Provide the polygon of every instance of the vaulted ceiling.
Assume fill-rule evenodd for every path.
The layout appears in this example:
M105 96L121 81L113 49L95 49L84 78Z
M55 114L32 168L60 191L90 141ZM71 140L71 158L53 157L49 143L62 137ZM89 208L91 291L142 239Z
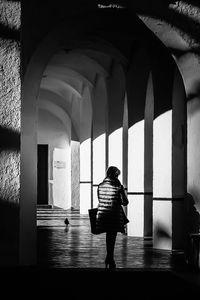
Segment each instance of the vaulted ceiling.
M200 6L197 1L172 1L168 0L160 1L156 0L122 1L114 1L119 7L109 7L113 4L108 1L98 1L99 8L105 11L112 9L118 10L128 8L136 13L140 19L158 38L169 50L174 58L182 75L184 82L188 100L200 98ZM86 86L90 91L95 85L97 74L105 78L111 73L113 61L113 56L109 53L102 51L96 43L96 48L84 47L75 48L71 50L68 49L57 52L51 59L43 75L40 91L40 95L41 107L48 100L59 107L72 118L72 122L75 127L75 131L78 131L77 116L72 114L73 109L72 104L74 100L79 101L83 95Z

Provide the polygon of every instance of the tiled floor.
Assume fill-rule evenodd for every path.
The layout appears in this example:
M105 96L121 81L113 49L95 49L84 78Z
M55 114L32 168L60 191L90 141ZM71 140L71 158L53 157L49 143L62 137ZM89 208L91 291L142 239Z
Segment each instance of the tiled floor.
M55 209L39 209L37 219L37 229L38 261L37 265L31 266L0 268L0 281L1 293L6 292L6 299L17 297L27 299L31 296L35 298L52 299L72 298L75 299L92 299L96 298L107 299L143 299L147 300L152 299L185 299L197 300L200 296L200 272L193 271L188 269L184 262L184 258L182 253L172 253L169 251L160 251L153 249L150 241L143 241L143 239L130 237L120 234L118 235L115 252L115 257L117 264L117 269L114 271L108 271L104 269L105 247L105 234L97 235L91 235L90 230L88 216L80 216L78 212L74 212ZM64 221L67 216L71 224L66 228Z
M95 235L91 234L90 229L88 215L81 215L76 211L67 211L55 209L38 209L37 221L38 243L38 253L37 280L44 286L54 287L57 291L61 289L69 288L78 292L82 291L80 287L82 282L86 281L86 285L82 286L83 291L90 291L91 286L98 286L99 281L104 283L110 290L110 283L114 278L115 284L115 292L111 291L111 294L118 294L123 291L128 294L128 290L140 293L140 298L134 299L170 299L175 295L179 297L200 295L200 274L194 272L188 271L184 259L183 253L171 253L171 251L161 251L153 249L150 241L145 241L141 238L128 237L122 234L118 234L115 250L115 258L117 265L116 271L112 272L106 272L104 267L105 251L105 234ZM67 216L70 223L67 227L64 221ZM85 294L81 292L82 297ZM101 294L100 290L97 294Z
M105 234L95 235L91 234L90 229L88 215L80 215L79 212L64 211L56 209L52 210L46 210L40 209L38 212L38 219L37 223L38 227L38 264L44 266L48 266L60 268L104 268L105 250ZM151 241L145 241L141 238L129 237L120 233L118 233L115 249L115 257L117 268L121 268L126 269L130 268L161 269L165 269L184 268L184 258L182 253L172 255L171 251L166 251L153 250L151 246ZM65 226L64 219L67 217L70 223L68 226Z

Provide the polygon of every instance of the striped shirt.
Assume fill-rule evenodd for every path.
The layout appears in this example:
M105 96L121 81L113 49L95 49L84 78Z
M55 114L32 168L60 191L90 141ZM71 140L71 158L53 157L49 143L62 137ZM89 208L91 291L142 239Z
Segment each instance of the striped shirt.
M99 184L97 192L98 194L98 199L99 203L98 204L97 221L96 228L99 233L104 232L110 231L125 232L124 226L125 224L124 213L123 209L121 205L128 205L128 200L125 193L124 188L118 179L114 180L109 178L105 178L103 182Z

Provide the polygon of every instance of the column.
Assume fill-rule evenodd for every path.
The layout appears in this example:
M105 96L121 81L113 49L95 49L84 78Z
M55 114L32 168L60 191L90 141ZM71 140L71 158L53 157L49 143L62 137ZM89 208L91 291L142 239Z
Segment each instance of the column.
M122 154L123 158L122 162L123 164L123 175L122 182L127 194L128 178L128 110L127 95L125 94L124 106L123 121L123 150L122 148L123 156ZM128 206L124 207L124 209L127 216L128 210ZM127 226L126 227L127 229Z
M192 53L188 54L188 56L182 61L180 65L186 87L189 87L188 91L190 94L188 98L187 105L187 197L185 197L185 203L186 225L186 232L188 236L191 233L195 233L199 232L200 205L200 186L199 182L200 174L200 133L200 102L199 87L198 80L200 72L199 57ZM191 77L190 70L195 70L192 76L193 78L191 82ZM199 258L199 264L200 262L200 256Z
M98 202L97 191L97 187L99 183L103 180L105 176L106 166L106 139L107 105L107 94L105 80L101 75L97 75L94 93L93 104L93 135L92 139L93 145L92 149L93 153L92 165L93 175L93 201L92 206L97 207Z
M146 95L145 114L144 140L144 238L152 238L152 227L153 223L152 214L152 208L153 202L152 204L153 188L153 127L154 105L154 96L153 89L152 74L150 73L148 81L147 91Z
M72 209L80 209L80 142L75 140L71 140L71 205Z
M169 109L157 116L154 121L154 134L153 157L153 167L154 171L153 182L153 245L155 248L172 250L183 249L184 239L184 198L186 181L185 178L186 174L185 165L185 126L185 94L182 79L178 70L175 66L172 74L168 74L168 77L172 79L171 87L163 91L163 98L166 92L167 93L169 106L171 100L171 109Z
M88 209L91 208L91 152L91 136L92 114L92 109L90 93L89 88L85 87L81 101L80 106L80 214L88 214Z
M73 95L72 96L71 118L72 127L71 125L71 204L72 208L81 210L80 209L80 106L82 99Z
M128 217L130 221L127 227L127 232L129 236L144 237L144 201L145 197L144 180L144 149L145 151L144 144L145 138L144 134L145 126L145 105L147 94L147 86L149 74L149 68L148 57L145 49L138 49L133 55L132 64L129 70L127 81L128 116L128 197L129 201L128 210Z
M172 116L172 249L174 250L179 249L183 249L186 241L186 237L185 232L186 228L185 224L184 205L184 198L186 194L187 188L187 180L186 176L187 172L186 155L186 149L187 145L186 136L187 132L186 121L186 100L185 91L182 78L177 67L176 68L174 74L174 78L172 100L173 107Z
M112 77L108 80L108 166L115 166L119 168L122 174L119 177L120 181L122 181L123 175L122 163L123 135L123 116L124 108L125 86L125 79L124 72L121 66L113 61L112 73Z

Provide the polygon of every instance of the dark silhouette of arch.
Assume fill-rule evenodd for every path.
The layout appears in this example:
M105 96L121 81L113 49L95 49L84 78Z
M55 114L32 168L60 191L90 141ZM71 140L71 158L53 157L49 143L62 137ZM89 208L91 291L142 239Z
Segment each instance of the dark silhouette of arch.
M1 244L0 251L0 266L15 265L19 264L18 263L18 251L19 243L18 239L19 231L19 204L17 203L13 203L9 201L10 197L8 195L8 198L0 198L0 246Z
M20 30L19 30L12 28L12 29L5 25L0 23L0 37L3 38L10 40L14 40L15 41L20 42L21 34L20 35Z
M20 149L20 133L10 128L7 128L0 126L0 152L6 150L10 150L19 151Z

